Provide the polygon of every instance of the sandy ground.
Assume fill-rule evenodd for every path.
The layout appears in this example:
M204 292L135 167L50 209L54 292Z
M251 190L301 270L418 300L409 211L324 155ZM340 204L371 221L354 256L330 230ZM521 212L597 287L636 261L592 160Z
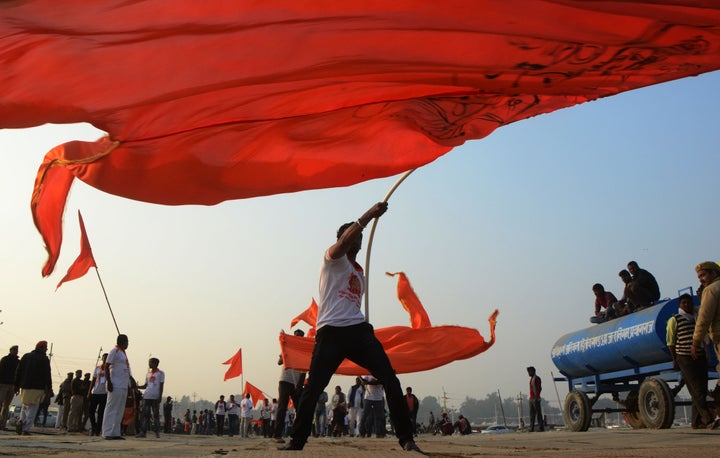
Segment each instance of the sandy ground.
M12 432L0 432L0 456L98 457L102 456L195 457L261 457L265 458L295 456L366 458L370 457L421 456L415 452L403 452L395 439L329 438L311 438L302 452L280 452L269 439L204 436L162 435L160 439L152 438L139 439L130 437L122 441L107 441L100 438L77 434L56 434L52 429L27 436L19 436ZM468 436L443 436L420 435L415 442L430 457L562 457L585 458L607 457L692 458L702 456L717 456L720 449L720 432L695 430L683 426L666 430L633 430L629 429L593 430L582 433L555 431L541 433L475 434Z

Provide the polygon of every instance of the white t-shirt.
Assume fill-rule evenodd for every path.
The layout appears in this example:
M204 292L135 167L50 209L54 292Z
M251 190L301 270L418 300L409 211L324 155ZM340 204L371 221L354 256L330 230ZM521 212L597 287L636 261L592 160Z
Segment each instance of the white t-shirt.
M161 396L160 388L161 384L165 382L165 375L163 370L156 369L154 373L151 368L146 375L146 389L143 396L144 399L158 400Z
M93 378L95 379L95 383L92 389L92 394L98 394L100 395L107 394L105 373L102 366L103 365L96 367L93 374Z
M279 380L285 382L290 383L296 386L299 382L302 375L302 372L293 369L289 369L281 368L281 372Z
M241 407L241 414L243 418L251 418L252 416L253 404L251 400L247 398L243 398L240 405Z
M225 415L227 406L227 402L222 400L218 400L216 403L216 407L215 414L218 415Z
M326 250L320 273L318 315L316 323L316 330L326 325L341 327L351 326L365 321L361 308L361 302L364 286L364 278L362 272L357 271L345 255L338 259L331 259Z
M370 401L382 401L384 396L384 390L383 385L379 384L367 384L365 386L366 392L365 396L365 400ZM369 381L374 379L370 379Z
M105 362L110 365L110 371L111 381L114 388L128 388L131 374L128 358L127 357L125 351L116 345L113 349L111 349Z
M238 404L235 400L231 400L226 403L227 407L227 411L228 415L238 415Z

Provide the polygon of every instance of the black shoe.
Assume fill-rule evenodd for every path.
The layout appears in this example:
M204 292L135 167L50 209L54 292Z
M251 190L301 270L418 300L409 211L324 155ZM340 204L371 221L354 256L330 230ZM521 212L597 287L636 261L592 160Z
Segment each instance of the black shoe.
M299 451L303 450L305 444L301 445L296 443L291 440L289 444L283 446L279 446L277 449L280 451Z
M422 451L416 444L413 440L408 440L403 446L403 450L408 451L412 451L424 454Z

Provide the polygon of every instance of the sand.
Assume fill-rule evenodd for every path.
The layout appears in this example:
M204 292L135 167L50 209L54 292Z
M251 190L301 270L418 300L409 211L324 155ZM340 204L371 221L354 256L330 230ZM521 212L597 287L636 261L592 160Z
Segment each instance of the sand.
M416 453L403 451L394 438L376 439L350 438L311 438L302 452L281 452L276 449L277 445L268 439L253 437L249 438L204 436L170 435L141 439L130 437L121 441L109 441L76 433L60 434L51 429L26 436L19 436L12 432L0 432L0 455L11 456L98 457L102 456L195 457L261 457L265 458L310 456L317 457L370 457L421 456ZM623 457L692 458L700 456L717 456L720 449L720 431L693 430L688 427L678 427L666 430L599 429L581 433L562 431L551 431L542 433L474 434L467 436L444 436L420 435L415 442L429 457L568 457L578 458Z

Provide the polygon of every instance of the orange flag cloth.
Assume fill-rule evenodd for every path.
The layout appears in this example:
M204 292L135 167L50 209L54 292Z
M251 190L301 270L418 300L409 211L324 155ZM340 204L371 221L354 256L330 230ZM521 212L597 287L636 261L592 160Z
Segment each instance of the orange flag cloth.
M262 391L258 388L246 381L245 386L243 393L243 398L249 393L254 406L259 401L266 399Z
M313 297L311 304L308 308L293 319L290 324L291 328L301 321L303 321L311 327L306 334L306 336L312 338L315 334L315 327L317 318L318 310L318 305Z
M239 349L234 356L233 356L222 364L226 365L230 365L224 376L224 381L242 375L242 351L243 350Z
M53 272L62 240L62 215L70 187L75 177L107 193L152 203L213 205L225 200L350 185L374 178L391 176L431 162L466 141L486 137L496 128L541 114L637 88L720 69L720 2L697 0L662 2L655 0L592 1L550 0L396 0L217 2L146 0L63 0L61 15L50 0L4 2L0 19L0 128L20 128L52 123L88 122L108 134L97 142L70 142L50 150L39 170L30 207L49 254L42 275Z
M80 253L68 270L66 274L57 285L56 290L65 282L77 279L85 275L91 267L96 267L96 264L85 228L83 219L79 210L78 211L79 222L81 234L81 248Z
M484 352L495 343L495 329L498 312L496 309L489 319L491 337L487 342L477 330L459 326L430 326L430 321L423 307L403 273L395 273L398 277L398 298L410 314L413 327L398 326L376 329L374 334L382 344L396 372L401 373L419 372L442 366L456 360L467 359ZM308 372L315 339L281 333L279 338L285 367ZM335 374L354 375L365 373L366 370L345 359ZM417 319L423 315L426 319ZM415 327L416 322L420 327Z

